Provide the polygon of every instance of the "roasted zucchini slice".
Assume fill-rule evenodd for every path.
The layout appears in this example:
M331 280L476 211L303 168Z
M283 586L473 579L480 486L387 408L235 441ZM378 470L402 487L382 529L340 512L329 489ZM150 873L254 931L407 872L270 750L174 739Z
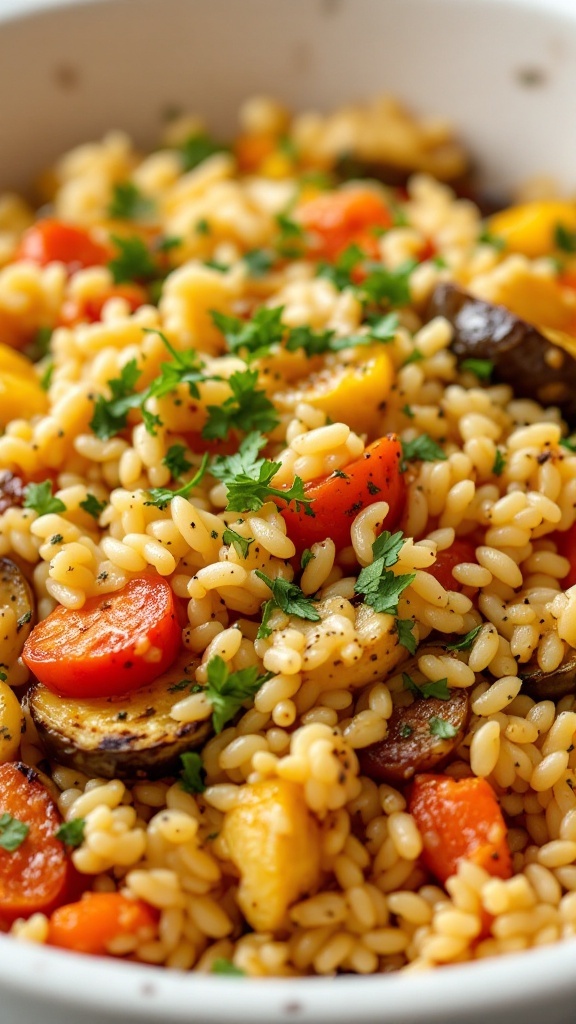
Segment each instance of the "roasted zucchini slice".
M34 625L35 613L35 602L30 586L18 565L9 558L0 558L0 670L6 677L8 684L16 685L23 682L27 676L22 677L22 666L19 660L25 641Z
M131 781L148 778L160 778L178 770L181 754L202 744L211 730L210 722L180 723L171 718L170 711L174 704L185 697L194 683L194 671L198 664L187 655L151 684L120 697L105 697L86 699L61 698L39 682L31 688L28 698L29 709L46 753L60 763L73 767L89 775Z

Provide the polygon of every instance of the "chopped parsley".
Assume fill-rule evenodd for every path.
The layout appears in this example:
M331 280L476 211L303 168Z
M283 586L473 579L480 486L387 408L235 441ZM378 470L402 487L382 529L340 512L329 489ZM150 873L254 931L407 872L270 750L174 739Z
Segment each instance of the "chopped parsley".
M501 476L506 466L506 461L500 449L497 448L494 461L492 471L495 476Z
M249 370L233 372L228 381L232 394L218 406L211 405L207 406L208 418L202 430L202 437L208 440L226 440L230 431L236 429L246 432L255 431L272 431L279 423L273 403L269 400L264 390L257 389L258 370Z
M151 281L159 276L159 270L146 244L137 235L124 237L112 235L111 240L115 246L118 253L107 263L115 284L133 281Z
M211 464L210 471L215 478L225 484L227 491L227 510L243 512L248 511L256 511L272 497L278 497L288 502L294 499L297 510L303 505L307 514L314 514L309 510L311 499L305 498L303 481L297 476L290 488L280 489L272 487L270 482L281 467L281 463L258 457L258 453L267 443L266 437L257 432L251 432L242 441L236 454L228 456L217 456Z
M195 229L196 233L200 235L207 236L211 235L211 227L209 221L205 218L201 218L196 222Z
M462 651L470 648L482 628L482 624L480 624L458 639L459 640L445 646L447 651Z
M281 319L283 311L283 306L270 308L264 306L258 309L250 320L245 320L224 314L216 310L211 310L210 314L215 325L224 336L229 351L239 356L248 362L269 354L271 347L282 340L286 329Z
M447 457L442 448L427 434L423 434L410 441L402 440L402 452L401 471L405 471L408 463L415 461L445 461Z
M217 142L205 133L201 132L190 135L178 147L182 163L182 168L185 173L195 168L205 160L214 154L227 151L227 147Z
M162 461L162 462L169 470L173 479L179 479L192 467L192 463L187 459L187 449L184 445L176 444L169 447Z
M495 250L500 251L506 247L505 239L499 236L493 234L485 227L478 236L478 243L492 246Z
M430 734L441 739L452 739L457 736L458 730L448 721L438 716L432 716L429 720L429 730Z
M204 365L195 349L176 350L162 331L150 328L143 328L144 332L158 334L171 357L171 362L161 363L159 376L153 380L145 397L161 398L174 391L180 384L187 384L190 396L198 399L200 395L197 384L212 380L221 380L216 376L208 376L203 373Z
M52 360L48 361L42 374L39 380L40 387L45 391L48 391L51 385L55 367Z
M233 545L240 557L246 559L249 551L250 545L254 543L254 538L245 538L229 527L227 527L223 532L222 537L223 543L229 545Z
M321 331L316 331L305 325L291 329L286 342L286 349L291 352L301 348L310 357L328 352L338 352L347 348L371 345L376 340L385 343L393 340L398 326L398 317L394 312L383 316L371 317L368 321L368 333L345 336L336 336L336 331L328 329Z
M271 269L275 261L275 255L266 249L254 249L244 254L243 260L250 276L254 278L258 278L263 276Z
M130 409L141 408L146 394L135 392L135 386L141 375L137 365L136 359L131 359L122 369L119 377L107 381L111 394L111 399L106 399L100 395L96 398L93 417L89 425L96 436L102 440L108 440L126 427Z
M86 499L78 505L88 514L97 520L108 504L106 501L99 501L93 493L88 493Z
M276 221L279 231L276 247L280 254L288 258L294 258L302 255L303 244L305 233L303 227L290 217L289 211L283 211L276 215Z
M29 483L24 490L24 494L23 507L32 509L40 516L52 513L60 513L66 511L66 505L58 498L52 496L52 481L47 480L40 483Z
M400 738L406 738L410 737L413 733L414 729L407 723L405 722L401 724L399 731Z
M107 213L111 218L137 221L146 219L154 214L156 205L153 199L143 194L132 180L114 183L112 197L108 206Z
M320 621L321 617L316 608L313 601L304 594L300 587L281 578L271 579L259 570L255 570L255 574L268 586L272 593L272 599L266 602L263 609L262 622L256 637L260 638L270 635L271 631L268 626L268 622L273 609L278 608L288 614L311 621Z
M259 674L258 666L251 666L234 672L230 672L228 665L219 655L215 655L207 662L207 684L204 692L212 704L213 708L212 720L214 731L219 734L226 724L233 718L244 703L255 695L263 684L272 678L272 673Z
M468 371L474 373L479 380L486 381L490 380L494 369L494 365L493 361L489 359L473 358L468 358L460 362L459 369L463 371Z
M344 250L333 263L322 262L318 265L317 276L327 279L340 291L354 286L352 275L354 271L365 259L365 253L357 244L351 244Z
M408 690L416 697L425 699L434 698L441 700L448 700L450 697L450 691L447 684L447 678L442 679L421 684L416 684L414 680L406 673L402 673L402 677L404 688Z
M81 845L84 839L86 821L83 817L78 817L64 823L56 830L55 837L67 846L75 848Z
M0 670L0 682L4 682L7 681L8 676L7 675L4 671Z
M555 228L554 235L554 241L557 248L568 253L576 253L576 232L561 223L558 223Z
M407 649L411 655L415 655L417 648L417 642L413 632L415 623L413 620L396 618L396 629L399 644Z
M576 453L576 437L572 436L573 437L564 437L560 438L559 445L572 453Z
M389 569L398 562L399 552L404 540L404 536L401 531L394 534L384 531L375 541L372 546L374 559L372 564L362 569L355 584L355 593L363 595L365 603L373 607L375 611L395 615L398 610L398 601L403 592L415 580L415 573L396 575Z
M203 764L201 756L196 752L186 752L180 755L180 759L182 766L179 781L180 786L186 793L203 793L205 790L205 777L206 773Z
M316 557L308 547L302 553L300 563L301 569L305 570L309 563Z
M231 961L229 959L220 957L215 959L212 964L210 969L212 974L243 977L246 977L246 972L237 966Z
M167 488L153 488L149 489L150 500L144 502L145 505L157 507L161 510L165 509L174 497L180 497L187 498L191 491L200 483L204 476L207 469L209 458L208 453L205 453L197 471L191 479L180 488L174 491Z
M13 852L17 850L25 840L30 830L29 825L13 817L7 811L0 816L0 847L8 852Z
M33 611L29 610L17 619L17 633L27 624L31 621ZM62 535L55 535L62 541ZM54 543L54 540L52 539L51 543Z
M410 279L412 273L418 264L416 260L409 260L395 268L391 269L379 264L368 263L369 272L363 282L359 286L359 290L364 301L380 305L384 304L393 307L401 307L409 304L411 300Z

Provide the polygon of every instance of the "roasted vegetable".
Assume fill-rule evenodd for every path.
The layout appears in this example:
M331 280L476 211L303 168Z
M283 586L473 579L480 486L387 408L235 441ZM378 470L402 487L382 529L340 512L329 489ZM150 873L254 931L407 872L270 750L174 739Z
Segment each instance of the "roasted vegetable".
M0 672L4 674L8 683L13 682L18 670L23 668L17 664L23 648L32 627L35 614L35 603L31 589L19 566L10 559L0 557ZM20 677L17 682L23 682Z
M522 690L535 700L556 700L570 693L576 693L576 657L572 657L553 671L546 672L537 666L532 670L522 672Z
M148 938L154 934L156 925L155 912L143 901L131 899L118 892L87 892L79 902L67 904L56 909L50 918L47 944L81 953L85 953L102 956L107 953L109 944L121 937L144 932Z
M360 765L363 773L374 780L394 783L405 783L418 773L433 771L445 763L463 739L469 716L469 699L466 690L453 688L447 701L431 697L426 699L418 697L408 706L395 708L388 722L388 732L385 739L359 752ZM444 723L447 728L434 728L437 722Z
M21 477L9 471L0 472L0 514L12 507L21 507L23 503L24 497L25 484Z
M161 777L177 769L180 754L202 744L210 730L208 723L180 723L169 716L172 706L188 693L194 682L194 665L190 665L190 657L186 656L151 684L123 696L86 699L61 698L39 683L33 686L28 697L30 711L47 754L62 763L76 768L90 775L129 780Z
M509 311L506 307L478 299L452 284L442 283L435 288L429 308L430 316L442 315L450 321L455 329L451 347L460 362L469 358L490 360L494 365L493 379L509 384L514 388L515 395L534 399L544 406L558 406L568 422L576 422L576 339L563 332L537 328Z

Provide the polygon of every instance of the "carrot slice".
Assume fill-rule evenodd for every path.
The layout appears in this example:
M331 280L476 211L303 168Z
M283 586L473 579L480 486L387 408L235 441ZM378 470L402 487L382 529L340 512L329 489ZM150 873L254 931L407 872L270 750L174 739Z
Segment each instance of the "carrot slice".
M423 774L416 776L411 789L409 809L415 820L423 839L424 847L421 860L431 873L442 882L455 873L460 859L464 858L484 868L489 874L506 879L512 875L511 857L506 838L507 830L495 793L486 780L474 777L457 780L447 776Z
M121 590L87 600L82 608L75 610L59 606L33 629L24 646L23 659L36 678L60 696L88 697L121 695L153 681L173 663L180 648L181 631L177 618L173 592L168 582L161 577L145 575L131 579Z
M35 771L19 762L0 765L0 822L14 819L28 828L27 835L16 849L4 849L0 843L0 921L11 922L19 917L27 917L36 912L49 912L62 898L68 885L70 865L63 843L54 836L62 821L55 803Z
M153 932L156 922L154 913L148 905L138 900L132 900L118 892L108 893L89 892L84 895L80 901L62 906L53 912L49 921L48 944L82 953L97 955L107 954L109 944L115 939L123 936L132 935L145 929Z

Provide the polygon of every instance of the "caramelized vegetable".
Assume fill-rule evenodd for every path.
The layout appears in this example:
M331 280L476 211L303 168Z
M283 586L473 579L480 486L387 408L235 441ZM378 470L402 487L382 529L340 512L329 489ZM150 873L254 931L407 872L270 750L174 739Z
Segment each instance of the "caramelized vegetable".
M25 484L21 477L9 471L0 472L0 515L9 508L14 507L21 507L25 496Z
M460 361L472 358L491 360L494 365L494 379L512 385L515 395L533 399L546 407L551 405L558 406L567 421L576 421L576 340L562 332L538 329L500 305L496 305L474 297L453 284L441 283L434 291L429 310L430 316L442 315L450 321L454 329L452 349Z
M33 626L35 614L35 601L30 587L19 566L9 558L0 558L0 671L4 674L8 683L23 681L22 677L13 681L13 675L25 643Z
M556 700L570 693L576 693L576 657L569 657L566 662L553 671L546 672L537 666L529 671L522 671L522 690L535 700Z
M107 951L109 944L122 936L130 936L142 931L149 937L154 934L156 921L152 909L140 900L133 900L117 892L88 892L78 902L65 905L55 910L50 919L47 944L81 953L104 955Z

